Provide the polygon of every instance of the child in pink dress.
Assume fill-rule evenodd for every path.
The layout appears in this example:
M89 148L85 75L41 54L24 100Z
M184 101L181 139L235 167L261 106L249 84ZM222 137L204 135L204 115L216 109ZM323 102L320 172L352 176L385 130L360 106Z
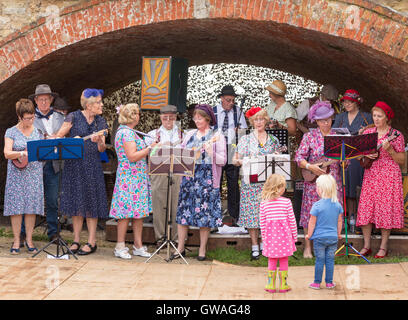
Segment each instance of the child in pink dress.
M260 223L262 239L264 245L262 253L268 260L268 281L265 290L272 293L276 291L276 276L278 272L280 280L279 292L286 292L292 289L287 283L288 271L288 257L292 255L296 250L295 242L297 241L297 227L292 205L290 199L283 197L286 187L286 182L284 176L277 174L273 174L267 180L261 194L262 201L260 205ZM279 260L279 272L276 269Z

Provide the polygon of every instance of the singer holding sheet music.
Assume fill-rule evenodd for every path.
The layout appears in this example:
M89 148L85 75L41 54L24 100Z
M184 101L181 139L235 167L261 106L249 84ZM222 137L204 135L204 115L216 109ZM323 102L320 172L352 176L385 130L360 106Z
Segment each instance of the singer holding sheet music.
M233 160L235 165L242 166L244 157L252 157L275 153L279 148L279 139L265 131L266 127L269 122L269 117L267 111L259 107L252 107L245 114L254 130L250 134L242 136L239 141L236 153ZM245 183L244 179L241 179L240 208L240 213L238 223L239 226L247 228L251 238L252 247L251 254L251 260L258 260L262 249L262 243L260 249L259 242L259 232L260 228L259 211L262 190L264 183Z
M316 122L318 127L304 134L299 147L296 153L295 160L300 168L304 168L311 171L317 176L328 173L322 169L315 162L329 161L329 159L324 157L324 136L334 133L332 130L332 120L335 112L329 101L317 101L310 109L308 115L309 122ZM310 212L314 203L320 199L316 189L316 183L313 181L304 181L300 221L299 224L304 230L305 236L308 231L308 225L310 217ZM341 174L340 169L340 162L335 162L329 165L329 172L335 179L337 183L337 190L339 202L343 203ZM310 240L305 240L305 246L303 256L306 258L312 258L311 244Z
M394 117L394 112L390 106L384 102L378 101L372 109L372 115L375 127L365 130L363 134L378 132L378 140L377 144L381 146L378 151L377 157L370 167L365 169L357 217L356 226L361 226L364 239L364 247L359 251L363 255L369 255L371 252L371 233L373 226L381 230L381 244L375 258L383 258L387 255L388 249L388 241L392 228L404 228L404 211L402 177L400 166L404 164L405 158L404 146L405 144L403 135L398 130L391 128L391 121ZM367 157L374 158L371 154Z
M185 136L181 145L182 147L193 148L200 152L199 156L195 164L194 177L183 176L180 189L178 204L178 208L176 221L178 225L178 250L181 255L185 256L185 249L184 245L186 240L189 226L200 227L200 246L197 260L202 261L206 259L206 247L210 230L212 228L218 227L222 225L221 201L220 194L220 176L227 159L225 138L222 133L213 131L210 127L216 125L216 119L212 107L206 104L201 104L196 106L193 114L193 118L197 128L188 132ZM181 258L178 253L174 253L169 259Z
M137 103L130 103L119 107L119 116L118 121L120 125L117 130L114 143L116 152L118 159L118 165L110 212L110 217L117 219L117 243L114 252L114 256L124 259L131 259L129 252L129 248L125 246L126 235L129 222L132 221L134 242L132 252L134 256L150 257L150 254L142 243L143 220L152 212L152 197L150 185L150 179L148 174L147 157L150 151L157 143L152 141L151 145L147 146L141 133L133 129L139 123L140 115L140 109Z
M60 209L63 215L71 217L73 222L74 240L70 248L72 252L81 255L86 255L95 252L97 248L96 243L96 231L98 218L104 219L108 218L108 212L104 176L100 157L100 153L106 149L105 140L105 136L100 134L93 136L84 142L84 152L83 159L75 160L65 160L62 175L62 189L60 205ZM107 124L104 118L101 116L103 104L102 100L103 90L99 89L88 89L83 90L80 100L83 110L78 110L68 114L61 128L57 134L58 137L84 137L107 128ZM80 249L80 235L82 228L84 219L86 219L88 231L88 242Z

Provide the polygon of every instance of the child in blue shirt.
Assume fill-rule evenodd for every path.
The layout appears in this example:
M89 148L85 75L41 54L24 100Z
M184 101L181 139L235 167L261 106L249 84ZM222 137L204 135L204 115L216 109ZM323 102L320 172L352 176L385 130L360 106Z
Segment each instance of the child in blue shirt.
M318 195L321 199L313 204L310 214L311 214L308 227L308 233L305 238L308 240L313 240L313 248L316 259L315 264L315 271L314 282L308 286L313 289L320 289L320 284L322 281L323 269L326 268L325 280L326 288L332 289L336 286L333 282L334 264L334 258L337 247L338 239L340 239L343 220L342 217L343 209L337 198L337 185L335 179L330 175L320 175L316 181L316 187Z

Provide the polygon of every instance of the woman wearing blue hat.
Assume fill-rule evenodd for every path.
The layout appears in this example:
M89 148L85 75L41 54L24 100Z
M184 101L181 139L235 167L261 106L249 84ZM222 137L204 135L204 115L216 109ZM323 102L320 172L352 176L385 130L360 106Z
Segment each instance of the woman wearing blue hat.
M108 211L104 177L103 171L100 159L100 153L106 150L105 140L105 136L98 134L84 141L84 154L83 159L75 160L65 160L64 168L62 176L62 190L60 207L63 215L73 218L74 241L70 248L73 253L78 253L78 255L85 255L90 254L96 251L96 231L98 218L108 218ZM97 89L85 89L82 93L80 100L83 110L78 110L68 114L63 125L57 135L59 137L69 136L70 137L84 137L108 128L105 119L101 116L103 104L102 100L103 90ZM84 219L86 219L87 226L89 234L87 243L80 249L80 235L82 228Z

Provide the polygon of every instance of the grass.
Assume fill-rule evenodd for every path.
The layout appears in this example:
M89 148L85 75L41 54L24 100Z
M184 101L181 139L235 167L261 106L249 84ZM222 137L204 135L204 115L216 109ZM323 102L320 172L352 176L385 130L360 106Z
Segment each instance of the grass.
M214 250L207 251L207 257L222 262L237 265L259 267L268 267L268 258L261 256L260 260L250 261L251 250L237 250L234 248L218 248ZM289 266L314 266L315 262L315 258L311 259L307 259L303 258L303 252L299 250L294 253L294 255L289 258ZM335 257L335 264L340 265L368 264L365 260L357 256L339 256L341 255ZM368 256L368 260L372 263L391 263L408 262L408 256L392 256L381 259L376 259L372 256ZM340 252L344 254L344 251Z

